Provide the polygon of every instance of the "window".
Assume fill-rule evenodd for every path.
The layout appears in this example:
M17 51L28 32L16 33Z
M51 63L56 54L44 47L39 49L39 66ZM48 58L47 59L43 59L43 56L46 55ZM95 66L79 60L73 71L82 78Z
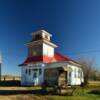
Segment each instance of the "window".
M72 72L67 72L69 73L68 76L69 74L68 79L67 81L69 85L70 84L72 79Z
M33 77L33 78L37 78L37 72L34 72Z
M76 78L77 77L76 73L76 69L74 69L74 77Z
M41 75L42 71L40 67L39 71L39 75Z
M31 69L26 69L25 72L26 74L31 75Z
M39 69L33 69L33 71L37 71Z
M48 37L49 36L45 35L45 39L48 39Z
M26 75L28 71L27 72L27 68L25 71Z
M36 51L33 51L33 56L36 56Z
M78 69L78 78L81 78L81 71L82 70Z
M80 77L81 78L83 78L83 72L81 70Z
M31 75L31 69L29 69L28 72L29 75Z
M39 34L38 34L36 35L35 36L36 41L37 40L42 38L43 37Z
M69 72L69 78L71 78L71 72Z

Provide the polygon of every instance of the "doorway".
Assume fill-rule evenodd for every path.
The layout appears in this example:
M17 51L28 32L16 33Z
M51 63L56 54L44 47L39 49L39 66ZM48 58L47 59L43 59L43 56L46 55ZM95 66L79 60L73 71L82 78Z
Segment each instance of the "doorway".
M39 85L39 74L38 69L33 69L33 81L34 85Z

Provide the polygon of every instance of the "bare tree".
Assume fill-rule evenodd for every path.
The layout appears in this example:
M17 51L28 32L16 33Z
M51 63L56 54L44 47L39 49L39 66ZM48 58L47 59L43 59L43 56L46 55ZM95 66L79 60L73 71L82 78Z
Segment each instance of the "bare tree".
M93 59L90 59L80 58L79 61L80 64L82 69L83 69L84 77L84 85L87 85L90 78L93 73L94 75L94 71L95 67L94 68L95 63Z

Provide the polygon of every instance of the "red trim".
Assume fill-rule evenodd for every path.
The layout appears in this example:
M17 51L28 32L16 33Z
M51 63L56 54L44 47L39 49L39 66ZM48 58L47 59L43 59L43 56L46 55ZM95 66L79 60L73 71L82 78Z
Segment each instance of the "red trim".
M53 57L49 57L45 55L43 56L37 56L29 57L24 61L24 65L25 64L33 62L37 62L42 61L42 62L47 63L52 61Z
M27 63L39 61L43 61L43 56L35 56L31 57L28 57L25 61L24 63Z
M49 57L45 55L43 57L43 62L47 63L52 62L53 58L54 57Z

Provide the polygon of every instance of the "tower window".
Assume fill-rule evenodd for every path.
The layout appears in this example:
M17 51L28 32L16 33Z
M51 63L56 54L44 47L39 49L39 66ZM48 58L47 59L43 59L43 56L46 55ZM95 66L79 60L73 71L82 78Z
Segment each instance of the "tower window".
M35 39L41 39L42 37L42 36L38 34L38 35L35 36Z
M45 35L45 39L48 39L48 37L49 36Z

